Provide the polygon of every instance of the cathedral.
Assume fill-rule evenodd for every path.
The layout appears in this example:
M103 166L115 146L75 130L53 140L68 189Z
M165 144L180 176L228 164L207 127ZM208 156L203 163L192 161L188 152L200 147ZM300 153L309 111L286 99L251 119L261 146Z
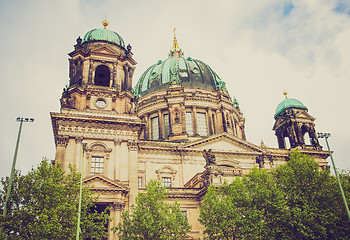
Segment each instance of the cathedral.
M82 171L84 184L100 195L97 205L102 208L110 206L110 215L113 219L108 224L109 231L119 223L123 211L135 203L135 198L139 192L144 192L147 182L152 179L158 179L164 187L169 187L168 202L177 200L180 204L182 213L187 217L192 228L189 236L193 239L203 239L205 228L198 222L200 204L209 184L219 184L245 174L253 167L273 169L278 165L286 162L291 149L299 149L300 152L312 155L322 168L328 166L326 159L329 155L327 151L323 151L317 139L315 128L315 118L310 115L306 106L298 100L287 97L277 105L274 117L275 123L273 127L278 143L278 149L265 146L263 142L259 146L247 141L245 134L245 119L237 100L231 97L223 81L210 66L200 60L183 55L174 33L173 45L165 60L160 60L144 71L137 83L133 85L133 77L137 62L133 58L132 46L127 45L119 34L107 28L109 23L104 20L102 29L94 29L86 33L83 39L78 38L73 50L69 55L69 83L62 93L60 112L51 112L51 117L56 147L55 161L68 171L70 164ZM116 234L110 234L109 239L117 239Z

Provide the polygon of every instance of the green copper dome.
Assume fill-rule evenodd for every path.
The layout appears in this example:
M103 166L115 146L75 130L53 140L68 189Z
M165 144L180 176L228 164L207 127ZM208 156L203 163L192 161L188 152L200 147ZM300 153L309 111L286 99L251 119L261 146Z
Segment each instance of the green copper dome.
M290 98L287 98L284 100L277 106L274 117L276 118L277 116L285 110L291 108L305 109L308 110L306 106L298 100Z
M138 98L155 91L162 89L167 88L171 85L178 85L195 87L213 90L220 90L222 89L227 92L225 84L209 66L200 60L192 59L191 57L185 58L182 51L178 46L176 38L174 35L174 42L173 49L171 50L167 59L163 61L160 60L155 64L149 67L142 75L133 90L134 95Z
M111 43L116 44L124 48L125 48L124 40L122 38L119 34L110 30L103 28L105 29L94 29L86 33L82 41L82 43L86 42L99 41L105 41Z
M140 78L137 84L133 89L134 95L138 98L155 91L169 87L171 85L179 85L196 87L214 90L224 89L226 92L225 84L209 66L202 61L190 58L191 57L186 58L182 56L169 56L169 58L163 61L159 60L158 62L147 69Z

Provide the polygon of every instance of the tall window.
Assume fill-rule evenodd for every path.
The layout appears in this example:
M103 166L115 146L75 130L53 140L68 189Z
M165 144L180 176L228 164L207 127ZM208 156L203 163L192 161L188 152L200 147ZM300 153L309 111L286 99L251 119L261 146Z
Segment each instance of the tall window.
M158 117L153 117L155 118L151 118L151 130L152 140L158 140L159 138L159 134L158 121Z
M143 186L142 185L142 177L138 177L138 187L140 190Z
M206 136L208 135L207 128L207 122L206 113L197 113L198 129L198 134L201 136Z
M193 136L193 132L192 117L192 113L190 112L186 112L186 129L189 136Z
M91 175L98 174L103 174L103 168L104 162L104 158L102 157L93 156L91 160Z
M168 137L170 133L169 124L169 114L164 114L164 130L165 138L166 138Z
M216 127L215 116L216 115L212 114L212 118L213 130L213 134L216 134Z
M169 187L170 189L171 185L171 177L162 177L162 186L165 187Z

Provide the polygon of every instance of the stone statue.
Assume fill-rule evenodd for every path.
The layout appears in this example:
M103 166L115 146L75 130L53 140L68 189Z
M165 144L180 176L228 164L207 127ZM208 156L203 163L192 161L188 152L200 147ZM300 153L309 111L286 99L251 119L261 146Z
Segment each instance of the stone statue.
M214 154L212 153L212 149L208 149L210 150L203 150L203 157L205 158L206 162L205 168L206 167L212 165L216 165L216 158Z

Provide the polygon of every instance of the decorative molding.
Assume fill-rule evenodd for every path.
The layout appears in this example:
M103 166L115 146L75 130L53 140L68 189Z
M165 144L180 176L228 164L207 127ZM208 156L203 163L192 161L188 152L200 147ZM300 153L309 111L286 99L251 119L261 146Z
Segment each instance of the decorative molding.
M67 145L69 141L69 137L67 136L57 136L56 139L56 145L60 147L67 147Z
M177 171L175 169L168 165L164 166L160 169L155 171L157 175L158 180L161 181L161 178L167 176L172 176L172 180L175 180L175 178Z
M128 141L128 143L127 144L130 151L134 151L138 150L138 143L135 141Z

